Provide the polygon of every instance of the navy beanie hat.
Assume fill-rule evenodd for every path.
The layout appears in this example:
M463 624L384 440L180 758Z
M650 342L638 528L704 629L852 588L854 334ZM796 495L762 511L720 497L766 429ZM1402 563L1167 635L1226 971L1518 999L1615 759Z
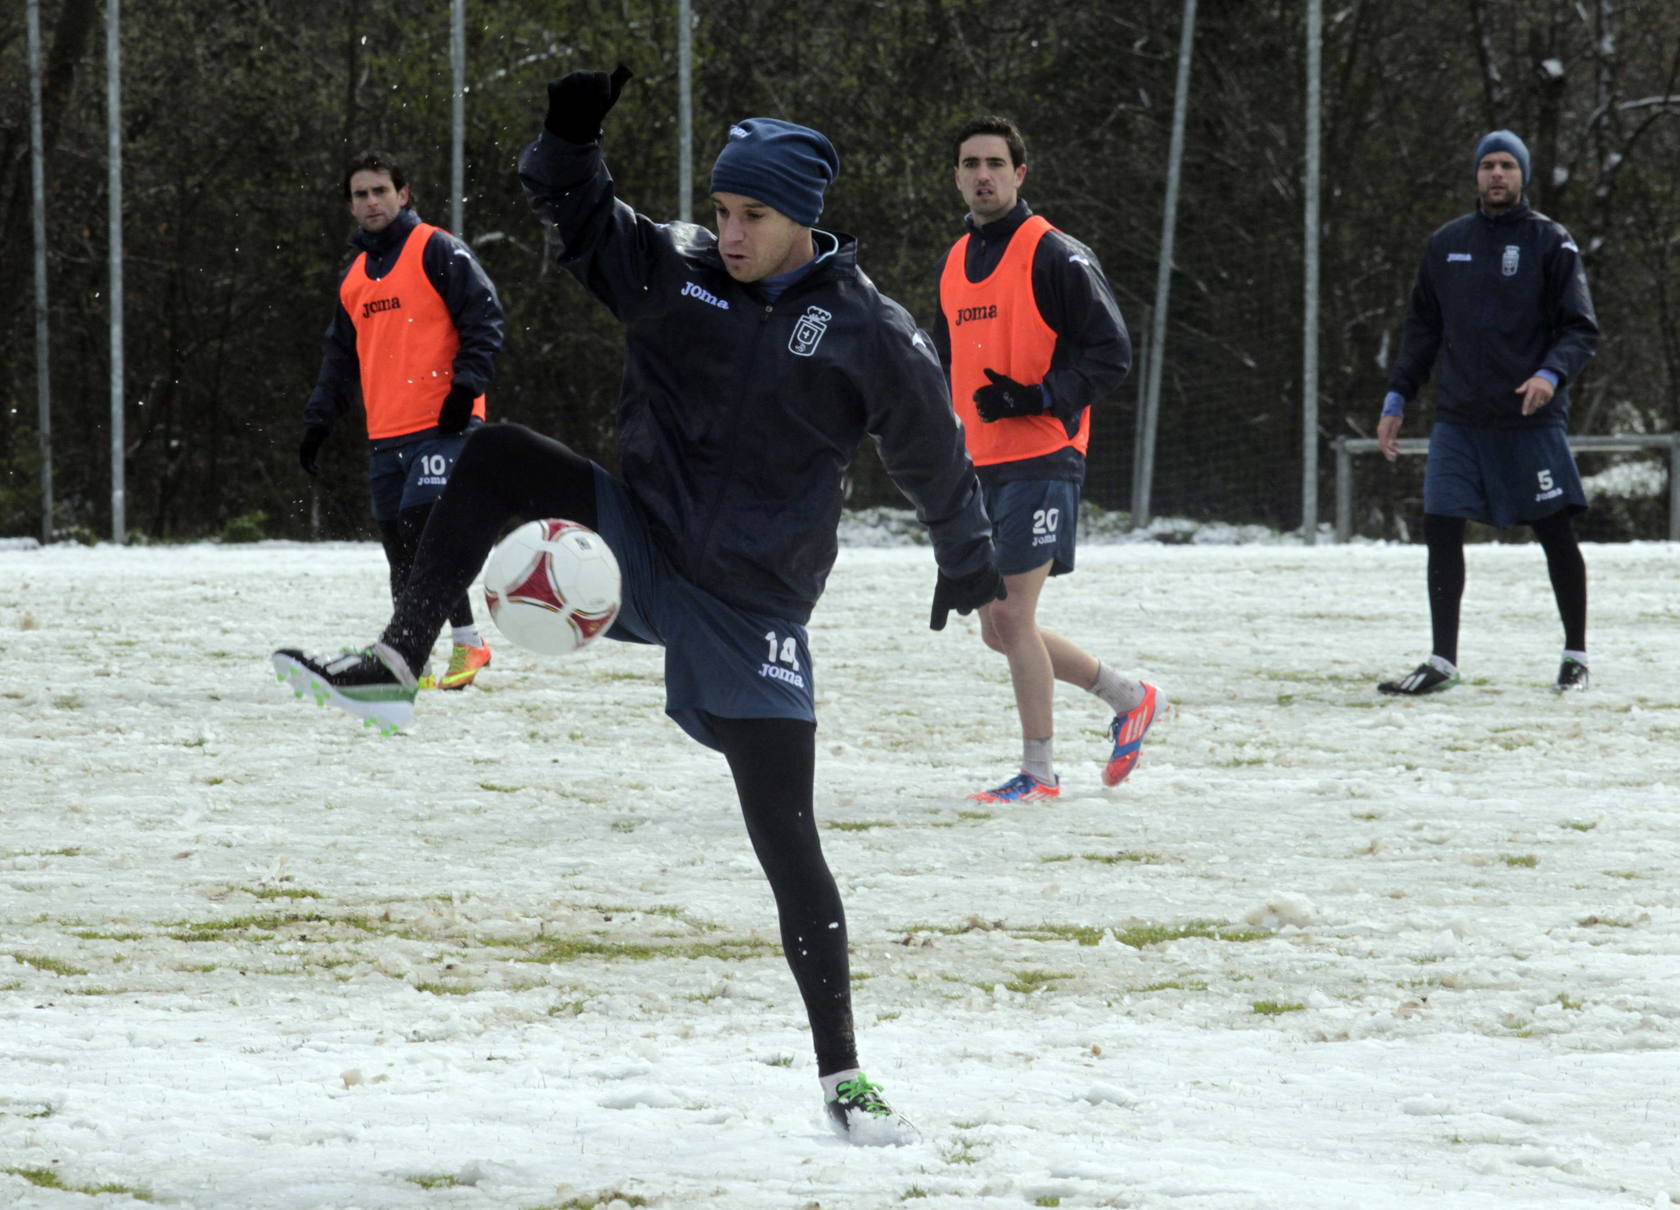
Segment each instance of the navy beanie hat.
M1511 131L1502 129L1491 132L1484 136L1477 145L1473 162L1473 178L1483 158L1492 151L1506 151L1515 158L1521 171L1523 188L1527 189L1531 181L1529 152L1521 138Z
M729 140L713 166L710 191L735 193L763 202L801 225L812 226L821 214L824 189L838 174L839 162L835 149L825 135L806 127L774 118L748 118L730 127Z

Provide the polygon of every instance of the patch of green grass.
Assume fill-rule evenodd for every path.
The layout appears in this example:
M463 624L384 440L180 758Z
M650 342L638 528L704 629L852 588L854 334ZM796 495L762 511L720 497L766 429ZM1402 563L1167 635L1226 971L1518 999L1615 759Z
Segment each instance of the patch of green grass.
M633 832L643 824L643 820L617 820L610 825L612 832L620 834L628 834Z
M90 1186L79 1186L65 1183L60 1174L49 1168L4 1167L0 1172L19 1177L36 1187L92 1196L97 1196L108 1193L126 1195L138 1201L152 1201L150 1193L136 1188L115 1183L107 1183Z
M788 1068L792 1066L795 1060L792 1055L777 1055L765 1060L764 1064L775 1067Z
M481 988L458 983L435 981L418 981L412 985L415 990L435 995L446 996L465 996L473 994Z
M1071 973L1033 970L1023 970L1015 973L1015 978L1003 984L1007 990L1023 994L1029 994L1043 990L1055 982L1075 978Z
M1028 939L1044 941L1073 941L1082 946L1094 946L1100 943L1107 930L1101 926L1049 925L1043 925L1030 928L1006 930L1012 934Z
M1502 854L1499 859L1509 867L1522 868L1536 868L1539 863L1539 858L1533 854L1516 855L1512 854Z
M860 820L858 821L831 821L824 825L827 829L846 832L860 832L880 828L885 828L897 826L894 822L882 820Z
M523 787L509 785L505 785L489 782L479 782L478 788L487 792L500 793L518 793Z
M946 1163L956 1165L972 1165L978 1163L981 1157L977 1152L977 1146L973 1140L960 1137L940 1146L940 1158Z
M1121 943L1136 948L1187 938L1199 938L1230 942L1246 942L1264 939L1273 935L1266 930L1242 928L1221 921L1195 920L1176 925L1156 924L1138 924L1122 927L1109 927L1098 925L1046 924L1027 926L1009 926L1000 921L990 923L972 916L968 921L960 925L917 925L901 930L907 936L922 933L951 936L958 936L973 932L1003 931L1019 939L1041 941L1072 941L1083 946L1096 946L1110 933Z
M1251 1002L1251 1012L1258 1015L1277 1015L1304 1010L1306 1006L1301 1002L1282 1002L1267 1000Z
M529 1210L594 1210L619 1200L629 1207L646 1207L651 1204L648 1200L638 1195L625 1193L617 1189L611 1189L595 1194L586 1194L557 1203L547 1203L543 1205L529 1208Z
M988 820L995 818L995 813L970 810L962 810L957 813L957 818L961 820L981 821Z
M1597 825L1596 821L1591 822L1581 821L1564 821L1559 825L1564 828L1581 832L1588 832L1595 829Z
M713 942L675 942L667 944L610 941L594 937L572 936L542 938L533 942L525 955L516 960L552 964L591 958L601 958L611 961L647 961L666 958L715 958L727 961L743 961L771 954L779 948L779 944L761 939L742 939Z
M71 931L71 935L80 939L89 940L132 941L145 939L146 933L127 931L104 931L89 929Z
M1638 872L1632 871L1616 871L1608 870L1603 872L1606 877L1628 880L1635 880L1642 877Z
M1062 1204L1060 1197L1052 1195L1043 1195L1034 1200L1033 1205L1040 1207L1058 1207Z
M660 905L637 907L599 904L587 905L589 909L609 919L616 916L629 915L659 916L679 920L710 930L719 927L711 924L702 925L687 919L683 908L666 905Z
M1115 853L1090 853L1047 856L1039 859L1043 863L1069 862L1079 860L1108 865L1128 863L1159 864L1164 860L1158 855L1153 853L1130 851L1123 851Z
M81 996L106 996L123 994L129 989L94 985L96 986L84 986L65 989L65 994Z
M1247 942L1266 938L1271 935L1263 930L1237 928L1224 922L1196 920L1177 925L1145 924L1109 929L1100 926L1046 925L1008 930L1015 935L1032 940L1072 940L1081 945L1093 946L1099 943L1105 933L1111 933L1117 941L1134 949L1184 939L1197 938L1233 942Z
M319 899L323 897L321 893L310 889L300 888L246 888L246 892L256 898L264 900L283 899Z
M89 971L59 959L46 956L14 952L11 956L17 961L36 969L64 976L74 976L87 975Z
M410 1182L424 1189L454 1188L463 1186L467 1184L454 1175L443 1174L431 1176L413 1176L405 1178Z
M54 709L67 710L76 710L83 707L83 699L77 694L66 694L51 698L51 704Z
M171 930L167 935L172 939L185 942L228 940L231 934L247 934L242 940L269 941L279 930L300 925L315 925L330 931L336 928L347 928L375 935L412 940L436 940L409 928L356 913L334 916L318 912L253 914L208 921L175 921L163 926ZM319 940L330 940L334 938L323 937Z
M1565 994L1560 992L1556 1000L1564 1009L1574 1011L1584 1008L1586 1001L1574 999Z
M927 1198L929 1195L926 1190L918 1186L911 1186L905 1193L901 1195L900 1201L907 1201Z
M1166 980L1149 984L1137 989L1137 993L1145 993L1168 990L1205 991L1209 988L1207 982L1202 980Z

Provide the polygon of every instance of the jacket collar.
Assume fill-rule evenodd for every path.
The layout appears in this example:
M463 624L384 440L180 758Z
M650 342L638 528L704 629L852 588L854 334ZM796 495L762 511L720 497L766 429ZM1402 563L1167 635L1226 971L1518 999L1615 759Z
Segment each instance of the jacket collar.
M376 233L370 233L359 227L350 237L349 242L352 246L375 257L383 257L402 245L408 235L422 221L413 207L404 207L387 227Z
M1533 213L1526 200L1520 200L1517 204L1498 214L1489 214L1478 206L1476 213L1488 224L1499 226L1521 221Z
M975 223L972 213L965 216L965 224L972 235L987 242L1007 242L1033 212L1024 200L1018 200L1016 206L1008 213L984 225Z

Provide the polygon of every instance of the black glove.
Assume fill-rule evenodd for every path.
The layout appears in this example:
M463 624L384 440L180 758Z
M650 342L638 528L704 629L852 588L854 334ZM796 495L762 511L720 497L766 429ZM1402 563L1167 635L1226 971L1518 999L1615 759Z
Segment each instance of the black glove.
M961 615L967 615L975 609L1007 596L1005 583L994 565L990 561L976 571L954 578L939 570L933 599L930 626L933 631L944 630L950 611L954 609Z
M440 408L436 425L439 432L445 434L458 434L464 430L472 416L477 392L467 385L456 382L451 387Z
M318 457L319 451L329 431L329 427L322 425L307 425L299 446L299 461L302 468L309 476L318 475Z
M546 85L549 99L545 128L553 134L574 143L592 143L598 140L603 120L617 100L624 84L634 74L621 62L611 75L600 71L575 71Z
M1037 385L1025 385L987 368L983 371L989 380L988 385L977 388L972 397L981 420L990 423L1003 418L1043 414L1045 410L1043 391Z

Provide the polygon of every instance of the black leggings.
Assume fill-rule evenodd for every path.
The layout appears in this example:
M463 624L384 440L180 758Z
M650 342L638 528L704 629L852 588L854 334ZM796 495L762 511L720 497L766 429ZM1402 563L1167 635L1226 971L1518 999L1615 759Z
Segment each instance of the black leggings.
M432 511L433 504L426 504L401 511L395 521L378 521L381 540L388 563L393 604L398 601L414 562L420 539ZM464 591L449 612L448 619L454 627L473 625L474 617L468 596Z
M820 1076L857 1066L850 993L847 933L839 892L824 859L813 813L815 724L795 719L733 719L708 717L733 774L748 835L776 900L784 952L808 1011ZM453 601L462 596L510 520L559 517L598 526L593 464L564 445L519 425L503 423L478 428L469 438L425 528L391 621L382 638L418 668Z
M815 725L803 720L780 718L734 719L707 716L732 771L748 835L775 897L784 954L796 981L808 1015L820 1076L858 1066L851 1002L847 930L840 894L823 855L813 810Z
M417 670L424 661L446 616L462 598L510 520L560 517L594 528L598 523L592 463L562 444L517 424L503 423L478 427L468 437L445 489L431 509L391 620L382 637Z
M1465 582L1464 538L1467 522L1462 518L1426 514L1424 530L1428 550L1427 581L1431 612L1433 653L1456 665L1460 619L1460 605ZM1569 512L1561 511L1529 524L1546 556L1550 578L1564 631L1565 650L1586 651L1587 583L1585 566Z

